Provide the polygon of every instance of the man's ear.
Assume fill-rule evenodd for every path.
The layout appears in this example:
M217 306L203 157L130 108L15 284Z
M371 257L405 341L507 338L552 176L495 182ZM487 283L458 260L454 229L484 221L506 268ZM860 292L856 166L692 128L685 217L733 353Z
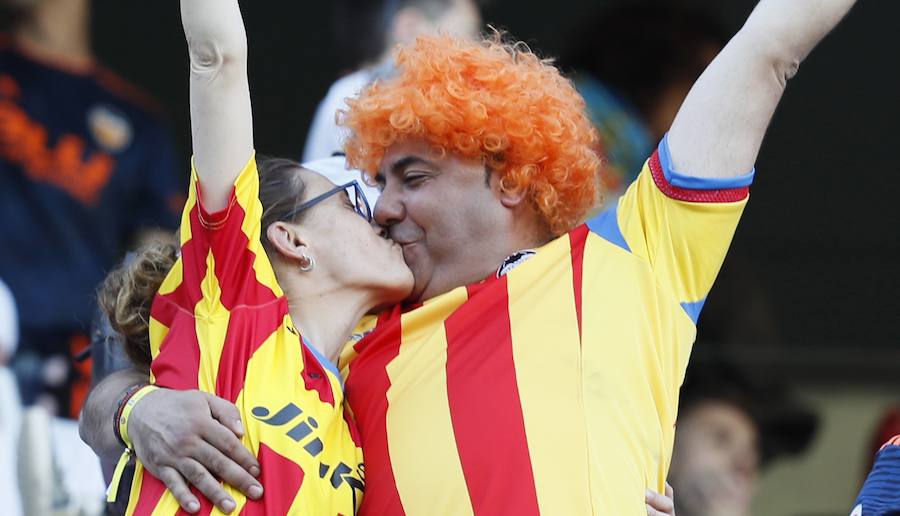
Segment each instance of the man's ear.
M505 177L501 177L498 173L492 171L490 174L490 186L497 194L502 205L509 209L517 208L525 202L527 197L527 189L514 185L506 184Z
M266 230L266 237L272 248L282 256L290 261L301 260L301 257L309 255L309 248L306 240L299 229L295 226L285 222L280 221L270 224Z

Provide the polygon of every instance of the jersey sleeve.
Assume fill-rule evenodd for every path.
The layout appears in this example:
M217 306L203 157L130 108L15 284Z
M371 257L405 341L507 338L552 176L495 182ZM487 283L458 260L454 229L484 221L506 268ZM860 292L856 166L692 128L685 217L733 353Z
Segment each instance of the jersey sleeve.
M255 155L252 155L236 180L226 208L214 213L208 212L203 206L201 189L195 169L192 169L191 186L191 195L196 197L196 208L189 213L189 220L182 222L182 231L185 231L185 222L191 223L191 238L197 240L194 246L185 241L186 235L182 234L182 250L184 259L193 258L192 263L199 265L204 262L215 267L207 267L207 276L211 282L217 283L221 293L221 301L229 309L238 304L257 306L268 302L282 295L260 240L261 222L263 209L259 197L259 181Z
M674 170L672 166L666 136L644 166L642 172L615 206L587 223L589 228L602 237L648 262L659 284L675 298L692 321L696 324L707 295L721 266L748 198L753 172L740 177L717 179L691 177Z
M212 393L211 385L196 384L198 369L203 372L206 359L218 362L221 350L225 345L226 335L236 323L236 312L267 305L283 298L270 263L260 241L262 206L258 198L259 184L255 156L251 156L236 180L226 207L218 212L210 212L203 207L202 192L196 170L192 170L189 196L184 208L180 229L181 254L160 289L151 309L150 335L153 364L151 371L158 384L173 388L205 388ZM210 367L208 375L211 383L218 367Z

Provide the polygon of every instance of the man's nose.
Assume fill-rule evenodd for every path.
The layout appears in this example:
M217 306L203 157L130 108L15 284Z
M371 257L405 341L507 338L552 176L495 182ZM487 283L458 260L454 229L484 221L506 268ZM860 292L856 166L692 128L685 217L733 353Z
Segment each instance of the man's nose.
M385 189L382 193L375 205L373 213L374 219L380 226L389 227L402 221L406 215L405 208L401 199L389 189Z

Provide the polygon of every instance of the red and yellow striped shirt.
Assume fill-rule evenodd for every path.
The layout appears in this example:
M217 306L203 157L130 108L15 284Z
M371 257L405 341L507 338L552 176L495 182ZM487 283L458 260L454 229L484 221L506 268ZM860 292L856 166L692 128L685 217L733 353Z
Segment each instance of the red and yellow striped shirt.
M207 213L200 202L196 171L192 175L190 196L184 210L181 227L181 255L160 289L151 309L152 382L172 389L201 389L237 404L246 431L242 442L258 457L265 494L260 501L248 501L239 491L225 487L238 504L234 514L282 516L286 514L354 515L363 491L362 460L357 433L344 414L342 381L335 368L303 340L292 323L286 300L260 241L262 207L258 198L259 184L254 156L237 179L227 209L217 213ZM162 483L138 464L132 484L127 513L137 515L181 515L177 501ZM217 512L203 496L200 515Z
M691 179L670 170L665 140L615 209L538 249L536 254L505 275L451 291L405 311L398 308L379 317L372 331L344 352L342 364L347 380L347 398L359 425L366 457L367 493L360 514L377 515L573 515L596 514L622 516L646 514L643 494L648 487L662 492L670 460L679 391L696 331L696 318L722 262L747 199L751 175L728 181Z

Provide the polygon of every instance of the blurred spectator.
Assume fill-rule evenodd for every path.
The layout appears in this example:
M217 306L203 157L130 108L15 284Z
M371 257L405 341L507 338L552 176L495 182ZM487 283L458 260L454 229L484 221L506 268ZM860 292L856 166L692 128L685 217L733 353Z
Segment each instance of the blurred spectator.
M4 505L4 515L17 516L22 514L21 502L16 471L16 452L21 422L21 410L15 380L7 368L8 359L14 354L18 342L17 315L12 295L4 283L0 279L0 498Z
M875 461L856 501L850 516L884 516L900 514L900 435L896 435L881 446L875 457Z
M760 471L776 457L803 451L813 436L817 421L815 416L787 399L784 393L774 386L764 388L753 384L728 364L692 364L682 388L674 450L668 479L675 489L676 513L680 516L747 516L749 512Z
M607 202L613 202L635 178L643 164L672 123L691 86L728 40L726 32L703 11L673 3L634 1L621 2L586 19L575 32L560 60L561 69L572 73L576 87L585 99L589 113L600 134L602 152L605 158L604 191Z
M900 407L894 407L885 412L878 424L871 438L869 451L869 455L867 456L868 464L866 471L870 471L874 463L875 457L884 444L894 437L900 434Z
M86 389L87 371L77 370L69 356L87 346L87 326L92 315L94 288L130 242L159 234L157 228L175 229L184 193L174 166L172 145L155 112L156 108L138 91L98 65L93 58L89 37L90 0L0 0L0 8L9 22L9 34L0 41L0 217L8 223L0 235L0 277L7 281L19 308L21 343L12 363L25 403L42 402L51 412L75 417Z
M336 126L335 118L337 110L346 108L344 99L355 95L363 88L378 78L389 75L392 67L391 54L394 46L410 43L420 35L441 31L454 34L474 37L479 31L481 20L478 8L474 0L340 0L336 5L338 36L352 43L339 45L359 58L360 69L337 80L317 107L303 152L303 162L330 157L335 153L342 151L342 131ZM347 27L357 28L354 32L346 31ZM365 42L368 47L360 46L359 42Z

